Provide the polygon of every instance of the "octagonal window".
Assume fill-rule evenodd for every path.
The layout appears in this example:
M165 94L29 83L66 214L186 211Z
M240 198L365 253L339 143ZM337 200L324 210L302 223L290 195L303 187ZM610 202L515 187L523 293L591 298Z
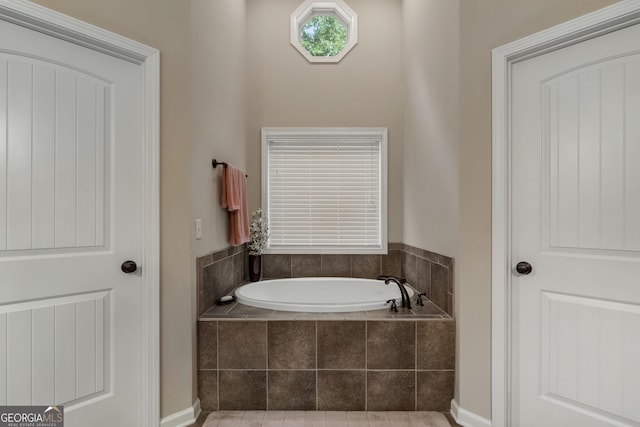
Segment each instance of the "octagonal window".
M357 44L357 15L342 0L328 1L322 1L306 0L291 16L291 44L310 62L338 62Z

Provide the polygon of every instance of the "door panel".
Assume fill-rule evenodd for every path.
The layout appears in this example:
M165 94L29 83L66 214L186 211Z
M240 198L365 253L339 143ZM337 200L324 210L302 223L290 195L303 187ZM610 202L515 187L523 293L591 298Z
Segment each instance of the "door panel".
M638 121L631 117L632 111L640 111L638 104L640 97L633 95L640 93L640 54L601 62L546 81L542 85L542 143L544 167L548 173L543 174L543 201L549 216L543 231L550 248L597 250L601 252L616 251L640 252L640 173L637 167L640 157L640 127Z
M557 405L564 405L578 411L583 411L595 418L617 416L621 422L640 419L635 399L640 395L640 372L637 368L640 345L637 335L640 327L640 305L608 301L601 299L580 297L549 292L542 292L541 340L541 397Z
M512 325L513 407L511 424L518 426L567 426L640 425L640 414L637 409L640 368L638 337L640 333L640 213L640 120L640 27L636 25L514 64L512 86L512 260L531 262L534 271L528 275L514 274L512 285L513 311Z
M3 202L6 206L5 234L0 234L0 250L11 251L42 249L94 247L103 246L105 234L105 209L109 209L105 184L109 179L105 165L110 147L104 144L109 140L108 129L112 126L108 93L112 87L90 75L47 62L13 54L0 54L0 78L4 77L6 90L0 91L0 113L7 117L8 131L4 136L7 157L0 160L0 170L6 170L4 186L7 195Z
M106 369L111 364L109 350L112 346L109 332L111 322L110 311L112 292L91 293L3 306L0 323L7 335L7 347L3 355L3 370L7 376L5 391L6 395L1 397L0 405L17 405L27 401L40 405L47 405L52 402L64 402L68 405L77 400L95 396L111 390L111 380ZM32 357L24 357L26 353Z

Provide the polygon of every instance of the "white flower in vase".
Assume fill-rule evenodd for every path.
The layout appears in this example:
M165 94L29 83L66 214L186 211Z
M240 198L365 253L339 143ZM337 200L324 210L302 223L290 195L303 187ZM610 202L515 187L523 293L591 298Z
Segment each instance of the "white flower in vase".
M270 237L268 219L261 209L258 209L252 213L252 220L249 227L250 235L250 240L247 246L249 251L249 255L262 255L266 249L269 237Z

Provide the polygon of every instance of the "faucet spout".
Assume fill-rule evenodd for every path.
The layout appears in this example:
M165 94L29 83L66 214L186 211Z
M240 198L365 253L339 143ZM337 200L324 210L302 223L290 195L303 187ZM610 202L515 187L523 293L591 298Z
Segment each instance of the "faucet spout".
M385 284L387 285L392 282L396 283L401 293L402 299L402 307L406 307L408 309L412 309L411 305L410 298L404 284L406 280L393 277L385 277Z

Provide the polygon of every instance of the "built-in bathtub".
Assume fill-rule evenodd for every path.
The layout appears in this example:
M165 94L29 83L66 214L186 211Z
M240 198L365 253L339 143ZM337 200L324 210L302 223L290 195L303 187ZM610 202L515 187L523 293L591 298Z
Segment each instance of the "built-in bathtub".
M382 300L382 308L343 312L327 311L305 312L253 307L234 301L224 304L217 304L221 297L232 294L237 287L246 283L246 248L235 247L199 257L196 261L198 292L198 397L204 410L297 410L382 411L411 410L448 412L453 394L455 371L455 322L453 314L452 258L401 244L391 243L387 255L265 255L263 259L263 277L270 280L303 276L324 277L366 277L372 279L381 275L405 277L414 290L427 295L422 306L417 305L415 293L411 298L412 309L402 308L398 303L398 312L391 312ZM398 286L374 282L394 292L399 297ZM358 300L370 293L367 287ZM332 293L344 297L346 290ZM263 279L256 287L269 283Z
M305 312L353 312L388 309L390 300L396 300L398 308L402 301L399 287L394 283L386 284L381 280L350 278L308 277L303 278L268 280L246 284L235 290L235 298L239 303L253 307L282 311ZM405 286L410 298L415 294L409 286Z

